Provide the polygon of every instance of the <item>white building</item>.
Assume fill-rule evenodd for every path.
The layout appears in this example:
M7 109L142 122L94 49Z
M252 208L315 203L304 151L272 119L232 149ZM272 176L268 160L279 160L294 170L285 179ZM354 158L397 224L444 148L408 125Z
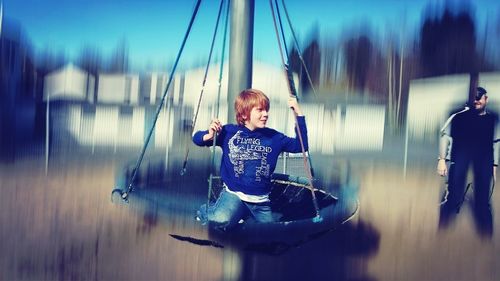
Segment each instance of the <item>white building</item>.
M44 90L44 102L49 97L51 101L57 100L76 101L87 101L93 104L94 98L94 94L95 78L91 75L75 66L71 64L49 74L45 77Z
M100 74L96 105L76 104L68 105L59 127L71 133L75 140L83 146L102 147L123 147L140 146L151 128L154 115L165 90L169 74L154 72L140 76L122 74L118 75ZM224 123L235 122L234 117L227 117L228 107L234 105L227 101L227 64L220 87L220 100L217 106L219 66L215 65L210 68L204 88L202 86L204 75L204 68L194 69L175 76L169 89L166 100L158 118L151 146L158 148L168 148L174 144L180 131L193 129L188 124L192 123L199 104L199 109L194 130L206 129L212 118L217 116ZM310 149L313 153L319 151L325 154L332 154L336 151L381 151L383 147L385 120L385 105L349 104L316 104L302 104L302 109L307 118ZM266 93L270 99L271 105L270 117L267 126L293 136L295 119L287 103L289 96L287 81L283 69L259 63L254 63L252 87L260 89ZM60 90L51 91L51 97L59 95L66 97L85 97L82 77L66 69L66 76L55 73L52 77L73 77L76 81L65 81L70 87L61 82ZM202 89L203 95L200 100Z
M139 75L119 74L99 74L98 82L97 99L97 103L114 104L126 104L135 105L139 103Z

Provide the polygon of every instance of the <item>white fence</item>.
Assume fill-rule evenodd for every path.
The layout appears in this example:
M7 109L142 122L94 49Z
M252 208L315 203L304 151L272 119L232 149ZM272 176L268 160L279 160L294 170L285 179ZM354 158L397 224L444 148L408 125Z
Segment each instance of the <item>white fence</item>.
M122 147L141 147L151 127L158 102L163 94L168 75L161 73L151 73L139 78L133 75L100 75L97 97L99 104L87 104L84 99L73 99L73 103L61 104L52 130L56 136L60 132L69 132L79 145L97 147L111 147L115 151ZM349 105L301 104L307 121L310 151L332 154L336 151L377 151L383 148L385 117L385 106L375 105ZM169 148L178 141L179 130L191 130L190 125L199 100L204 69L196 69L175 76L166 103L159 116L151 143L156 148ZM291 136L294 136L294 117L287 104L289 94L287 82L282 69L259 63L254 63L252 86L268 94L271 104L270 116L268 126ZM204 89L199 112L194 130L206 129L212 118L218 116L223 123L235 122L234 117L227 118L228 107L233 105L227 103L227 65L221 85L220 109L216 112L219 66L215 65L209 71Z
M92 106L75 104L59 107L58 120L52 130L56 136L62 131L67 132L82 146L103 147L113 149L132 147L141 147L150 129L156 108L152 106L123 107L110 105L98 105ZM373 151L382 150L383 143L385 116L385 107L370 105L339 105L333 108L327 108L322 104L303 104L302 108L307 120L310 151L332 154L336 151ZM185 141L176 139L180 135L179 130L190 130L190 126L193 109L168 106L163 108L158 118L151 145L158 149L168 149L180 141ZM294 117L286 105L279 104L272 108L268 125L291 136L294 136ZM211 120L213 107L200 109L197 123L202 130L206 128ZM221 112L227 111L227 106L222 108Z

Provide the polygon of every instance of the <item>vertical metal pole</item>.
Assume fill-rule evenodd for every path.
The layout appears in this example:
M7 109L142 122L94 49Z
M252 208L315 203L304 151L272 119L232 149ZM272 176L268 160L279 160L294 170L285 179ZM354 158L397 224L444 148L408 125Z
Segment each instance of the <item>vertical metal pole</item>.
M166 139L165 158L165 171L168 171L169 151L169 138L172 131L173 133L173 131L170 127L170 123L172 119L171 116L172 115L171 110L171 102L168 101L170 100L166 100L165 103L166 103L165 108L165 123L166 131L168 132L166 135Z
M231 0L231 14L230 37L228 90L228 123L235 122L234 101L237 95L244 89L251 88L252 82L252 68L253 46L254 5L254 0Z
M405 181L406 179L407 171L408 153L409 132L408 125L409 127L408 110L408 109L407 107L405 122L405 136L404 151L403 170L403 177Z
M94 113L94 119L92 135L92 155L94 155L95 149L95 141L96 135L95 137L96 128L97 120L96 122L97 116L97 111L98 109L96 105L96 111Z
M49 129L50 123L50 95L51 94L47 93L47 98L46 103L47 101L46 108L46 129L45 148L45 175L49 174L48 173L49 152L49 143L50 127Z
M287 154L288 154L287 152L283 152L282 154L283 162L283 174L286 174L287 172Z
M115 155L117 151L117 147L118 135L119 131L117 130L115 130L114 139L114 153ZM116 120L116 127L118 127L120 117L119 114L120 114L119 111L119 106L118 108L118 116Z

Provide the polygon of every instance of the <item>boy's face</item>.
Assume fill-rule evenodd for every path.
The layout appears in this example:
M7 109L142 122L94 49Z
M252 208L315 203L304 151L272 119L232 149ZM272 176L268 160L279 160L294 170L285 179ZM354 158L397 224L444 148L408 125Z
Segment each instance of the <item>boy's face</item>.
M260 106L254 106L251 111L249 118L245 116L245 125L248 129L253 130L257 129L258 128L264 128L266 125L268 117L268 111L264 108Z

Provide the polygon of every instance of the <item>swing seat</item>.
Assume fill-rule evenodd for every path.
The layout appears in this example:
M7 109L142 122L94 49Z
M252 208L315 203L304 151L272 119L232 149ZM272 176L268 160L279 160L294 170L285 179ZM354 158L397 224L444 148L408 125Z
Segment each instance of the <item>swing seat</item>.
M129 193L126 201L122 200L120 192L113 192L113 202L141 211L146 215L170 222L173 217L187 217L201 228L205 228L208 233L208 241L223 241L219 244L235 243L239 244L280 243L293 243L306 240L312 235L330 230L340 226L354 217L358 210L359 206L356 193L357 187L350 183L335 186L339 191L339 196L337 197L323 190L315 189L314 192L318 203L320 219L317 219L310 189L308 188L309 178L284 174L272 174L272 190L270 196L272 213L278 220L270 223L259 223L248 220L240 224L230 231L224 232L212 224L202 225L192 219L194 213L205 200L203 196L187 193L180 194L167 186L178 185L174 179L166 178L150 163L138 175L137 187L133 192ZM122 185L131 173L132 164L117 179L118 186ZM222 188L222 183L220 179L214 178L214 198L217 198L218 194ZM158 188L158 182L163 182L162 187ZM184 237L190 237L189 233Z

